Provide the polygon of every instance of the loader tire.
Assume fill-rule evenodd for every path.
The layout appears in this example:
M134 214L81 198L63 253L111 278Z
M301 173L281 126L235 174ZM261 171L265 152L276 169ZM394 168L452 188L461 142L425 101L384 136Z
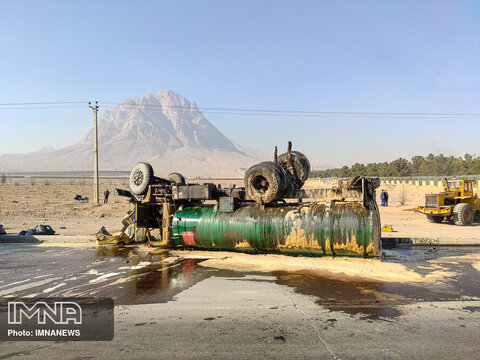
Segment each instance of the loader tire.
M287 185L286 178L286 173L280 165L273 162L263 162L250 167L247 171L244 178L246 191L249 198L260 204L267 204L277 199L281 198L285 191Z
M427 218L429 222L434 223L441 223L443 221L444 217L442 216L427 215Z
M453 212L453 218L456 225L462 226L471 225L473 221L474 214L473 209L471 205L466 203L460 203L455 206Z
M291 160L293 169L291 171L287 167L287 153L281 154L278 158L278 162L285 170L290 172L292 175L298 188L301 188L308 177L310 173L310 164L306 156L301 153L296 151L291 151Z
M154 174L152 166L148 163L140 162L135 165L131 171L129 184L131 192L135 195L142 196L140 195L145 195L148 190L149 185L153 184L154 178Z
M173 172L175 173L171 173L167 176L166 180L174 184L175 185L185 185L185 178L179 173Z

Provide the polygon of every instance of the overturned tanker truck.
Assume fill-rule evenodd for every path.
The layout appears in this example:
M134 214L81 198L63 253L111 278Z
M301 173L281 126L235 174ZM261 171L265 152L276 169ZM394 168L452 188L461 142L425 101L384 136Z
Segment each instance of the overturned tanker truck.
M187 183L180 173L172 173L166 178L155 177L152 167L147 163L138 163L130 173L130 191L115 189L117 195L128 196L134 204L134 210L124 218L122 234L128 228L132 230L129 239L139 242L147 240L151 245L179 248L237 251L251 253L274 253L309 256L342 255L379 256L381 251L380 236L380 217L375 198L375 190L379 185L378 178L358 177L340 180L323 201L309 200L312 194L302 188L310 172L310 162L301 152L291 151L290 141L287 152L278 156L276 147L273 162L262 162L251 167L246 171L244 181L245 187L235 187L223 188L212 183L196 184ZM151 234L153 229L160 229L156 239ZM106 238L96 236L100 241Z

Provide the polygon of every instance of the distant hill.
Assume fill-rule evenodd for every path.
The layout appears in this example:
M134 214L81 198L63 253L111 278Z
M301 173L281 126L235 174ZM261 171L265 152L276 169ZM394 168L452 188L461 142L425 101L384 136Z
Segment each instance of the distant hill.
M121 102L113 111L104 111L104 117L98 122L99 144L99 169L109 171L130 170L136 162L144 161L152 164L156 175L165 176L173 171L180 172L186 176L242 176L246 168L259 161L256 150L237 147L205 118L195 103L174 92L168 90L146 95L142 98L135 97ZM41 151L24 154L8 154L0 155L1 171L84 171L93 169L93 128L81 141L74 145L56 150L46 146Z

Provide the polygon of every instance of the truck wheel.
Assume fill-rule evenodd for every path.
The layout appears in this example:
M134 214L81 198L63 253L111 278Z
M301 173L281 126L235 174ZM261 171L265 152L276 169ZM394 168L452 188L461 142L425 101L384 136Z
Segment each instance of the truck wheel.
M311 167L310 163L308 159L303 153L296 151L295 151L290 152L296 156L296 157L300 158L304 165L304 169L303 182L305 182L309 176L310 175Z
M260 204L267 204L279 198L284 194L286 187L286 175L281 166L273 162L264 162L251 166L245 174L245 186L248 197Z
M179 173L174 172L174 173L169 174L166 179L168 181L174 184L175 185L185 185L185 178Z
M427 217L428 221L434 223L440 223L442 222L444 218L441 216L436 216L428 214Z
M154 178L154 174L152 166L147 163L141 162L136 164L132 170L130 175L130 179L129 183L131 192L135 195L143 195L147 192L148 188L153 182Z
M291 151L291 157L292 167L295 169L294 174L292 171L292 175L294 178L298 188L301 188L308 177L310 172L310 164L306 156L301 153L296 151ZM288 157L287 153L282 153L278 158L278 163L288 172L287 165L287 157Z
M472 206L470 204L464 203L460 203L455 206L453 212L453 216L455 224L461 226L470 225L472 224L474 215Z

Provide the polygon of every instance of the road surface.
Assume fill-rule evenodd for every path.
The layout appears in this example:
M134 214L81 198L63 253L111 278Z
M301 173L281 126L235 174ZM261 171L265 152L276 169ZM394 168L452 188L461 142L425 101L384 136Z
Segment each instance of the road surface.
M0 244L0 296L108 296L115 300L115 335L113 341L97 342L41 342L13 341L0 343L0 359L190 359L259 359L469 359L480 358L480 284L478 264L473 261L459 261L457 256L478 255L479 248L398 248L387 251L386 261L400 262L419 272L430 272L430 260L437 258L436 264L445 270L455 272L455 276L435 283L399 284L322 278L306 272L249 273L214 269L198 266L202 259L185 259L173 256L167 252L155 255L135 248L49 246Z

